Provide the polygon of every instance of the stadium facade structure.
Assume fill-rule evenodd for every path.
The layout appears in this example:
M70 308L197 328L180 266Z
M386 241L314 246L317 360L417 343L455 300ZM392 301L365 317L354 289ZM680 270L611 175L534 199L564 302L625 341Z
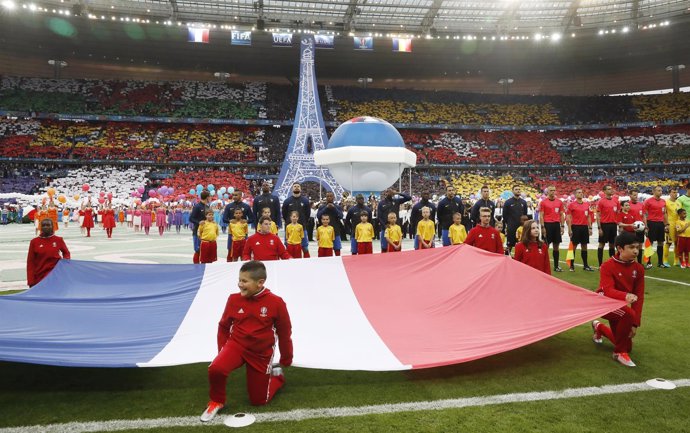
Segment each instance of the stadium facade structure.
M313 152L326 149L328 141L320 105L315 72L315 43L313 35L302 35L300 41L300 73L299 92L295 120L289 144L274 192L283 200L289 195L293 184L311 181L319 183L326 189L334 192L337 197L341 197L345 190L335 180L327 168L315 166Z

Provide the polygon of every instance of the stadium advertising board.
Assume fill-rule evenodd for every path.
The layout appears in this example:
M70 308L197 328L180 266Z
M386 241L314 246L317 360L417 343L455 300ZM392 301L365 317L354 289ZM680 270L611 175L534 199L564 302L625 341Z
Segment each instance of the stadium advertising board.
M273 43L273 47L292 47L292 33L272 33Z
M231 45L251 46L252 42L251 37L251 31L237 31L233 30L231 33Z

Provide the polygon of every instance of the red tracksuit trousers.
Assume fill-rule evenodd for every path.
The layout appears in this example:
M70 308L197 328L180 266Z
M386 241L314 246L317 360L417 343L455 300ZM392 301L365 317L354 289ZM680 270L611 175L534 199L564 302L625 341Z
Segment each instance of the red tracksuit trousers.
M271 376L271 358L260 356L244 348L230 339L218 354L209 367L208 372L210 388L209 395L211 400L215 402L225 404L226 400L226 386L228 374L246 364L246 377L249 397L251 405L264 405L270 402L274 395L285 383L284 376Z
M630 307L626 306L602 317L610 322L610 328L604 324L600 324L598 328L601 333L614 344L614 353L629 353L632 349L632 340L630 334L634 322L635 312Z

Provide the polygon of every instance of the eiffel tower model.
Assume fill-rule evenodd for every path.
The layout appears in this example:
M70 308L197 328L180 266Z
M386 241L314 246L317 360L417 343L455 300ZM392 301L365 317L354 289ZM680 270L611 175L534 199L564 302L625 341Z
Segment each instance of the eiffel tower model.
M314 67L315 51L315 43L313 35L302 35L300 41L300 72L299 93L295 119L289 144L286 154L274 192L283 201L291 192L292 184L310 181L317 182L335 194L336 200L343 195L344 188L337 183L327 168L323 167L317 167L314 162L313 151L326 149L328 142L321 110Z

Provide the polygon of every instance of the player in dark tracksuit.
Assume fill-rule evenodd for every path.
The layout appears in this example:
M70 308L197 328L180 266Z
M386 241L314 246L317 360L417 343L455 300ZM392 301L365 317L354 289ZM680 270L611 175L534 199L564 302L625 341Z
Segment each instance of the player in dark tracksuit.
M362 194L357 194L356 199L356 204L348 210L345 219L347 224L350 229L351 241L351 255L357 255L357 242L355 238L355 231L356 227L361 221L360 215L365 212L368 216L368 220L372 221L372 212L370 208L364 204L364 198Z
M210 208L208 204L210 200L210 192L207 190L203 190L200 194L200 201L195 204L189 216L189 221L192 225L193 244L194 248L193 263L197 264L201 262L199 256L201 240L198 236L198 228L201 221L205 220L207 212Z
M282 205L282 216L286 226L290 223L290 216L293 211L298 212L299 216L298 222L305 228L305 234L302 243L302 248L305 258L310 258L308 234L306 229L310 218L311 208L308 198L301 194L301 186L298 182L292 185L292 195L285 199Z
M393 196L397 193L391 188L386 190L385 195L378 204L377 209L377 217L379 224L380 232L381 252L384 253L387 251L387 242L385 238L385 229L387 225L387 215L392 212L398 215L397 225L401 225L401 220L399 217L399 210L401 205L406 202L411 200L411 196L401 192L397 192L398 198Z
M517 228L521 226L521 219L522 215L527 215L528 206L526 201L520 197L521 191L521 186L515 185L512 190L514 196L506 200L504 204L502 216L504 223L505 232L507 239L507 243L508 253L517 242L515 235Z

